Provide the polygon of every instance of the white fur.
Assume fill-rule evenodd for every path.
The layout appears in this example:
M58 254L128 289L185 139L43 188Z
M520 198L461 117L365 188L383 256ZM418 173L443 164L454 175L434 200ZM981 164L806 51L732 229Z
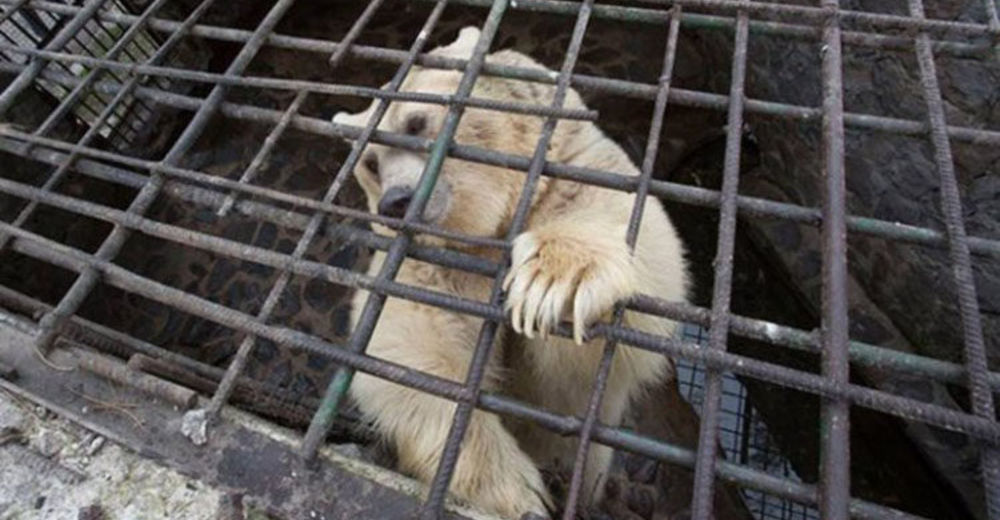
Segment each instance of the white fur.
M625 234L635 195L543 177L539 184L525 231L514 240L510 273L504 281L513 332L502 329L488 364L485 390L502 392L561 414L583 415L604 346L601 340L584 341L585 326L608 317L615 302L640 291L675 301L684 299L688 281L682 245L659 201L648 198L634 255L626 247ZM473 415L450 488L456 495L492 512L516 518L526 512L544 513L551 502L540 478L540 465L568 472L576 450L576 439L560 437L536 426L476 410ZM368 354L458 382L464 382L482 320L409 301L389 298L368 348ZM359 374L350 391L362 410L398 451L401 470L428 482L435 473L456 406L452 402L370 376ZM439 198L447 209L434 223L451 230L492 237L504 237L524 180L524 173L448 158L441 169ZM601 423L618 425L632 400L646 387L672 376L672 363L663 356L621 345L616 353L600 412ZM541 129L541 118L467 108L455 138L457 142L531 157ZM635 175L639 173L621 149L590 122L559 121L547 160ZM491 279L406 259L396 280L484 302L490 295ZM355 172L374 212L385 185L422 155L371 144L364 152L378 154L381 174L378 179L361 167ZM477 81L473 96L541 104L551 104L554 87L483 76ZM378 128L401 132L408 116L419 111L428 121L426 137L435 137L446 107L401 102L393 104ZM413 68L402 90L452 94L459 83L459 72ZM590 449L584 486L585 496L600 500L612 450L596 444ZM662 336L673 333L674 322L630 312L624 316L629 326ZM478 29L465 28L455 42L433 52L450 56L468 58L479 37ZM531 59L510 50L490 54L488 62L523 67L543 68ZM363 127L375 105L358 114L338 114L333 121ZM551 328L564 319L573 322L573 340L549 335ZM368 293L356 294L352 319L355 324ZM570 89L565 105L583 109L579 95ZM420 242L462 248L441 239L419 236ZM376 252L369 273L378 273L385 255ZM498 260L497 251L463 248L468 251Z

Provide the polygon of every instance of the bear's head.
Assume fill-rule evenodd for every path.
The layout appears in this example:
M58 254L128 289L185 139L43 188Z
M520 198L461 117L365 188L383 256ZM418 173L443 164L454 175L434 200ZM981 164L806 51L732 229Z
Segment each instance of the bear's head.
M502 237L512 217L526 176L524 172L446 157L436 183L421 217L422 222L451 231L486 237ZM362 152L354 173L365 193L370 211L386 216L403 218L428 159L428 154L369 142ZM455 135L456 143L531 157L542 126L543 118L470 107L465 110ZM378 130L435 139L446 118L448 107L440 104L396 101L391 104L378 126ZM477 78L472 97L538 104L550 104L553 90L551 86L482 75ZM459 71L413 67L399 91L452 95L457 91L462 75ZM454 42L431 51L432 55L469 59L480 36L478 28L463 28ZM379 102L376 98L366 110L355 114L337 113L333 123L366 127ZM521 66L542 67L529 58L511 51L503 51L490 56L489 62ZM583 105L574 92L567 100L567 105ZM560 132L580 122L564 121L559 124ZM547 180L542 179L537 193L543 193ZM441 243L425 236L417 238L424 242ZM389 232L384 227L375 225L380 232Z

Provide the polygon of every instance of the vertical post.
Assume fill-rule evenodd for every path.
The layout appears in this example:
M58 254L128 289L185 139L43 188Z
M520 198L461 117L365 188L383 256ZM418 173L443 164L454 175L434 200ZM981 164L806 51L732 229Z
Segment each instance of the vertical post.
M823 202L822 237L823 245L821 341L822 351L822 375L840 386L849 384L848 339L847 258L845 194L842 60L841 37L838 0L822 0L822 5L829 12L823 28L822 55L823 107ZM820 512L822 519L845 520L849 517L850 485L849 402L841 398L833 399L823 398L821 414L821 467Z
M453 145L453 139L465 107L465 101L470 95L484 63L486 54L494 38L501 19L507 8L508 0L494 0L471 57L461 79L454 98L454 103L450 106L438 135L433 144L413 197L404 216L404 224L415 222L423 212L436 182L448 149ZM349 367L340 367L335 373L301 446L301 453L306 460L312 460L320 444L328 432L338 408L352 381L355 370ZM349 343L349 350L359 353L366 349L385 303L386 295L372 291L367 299ZM409 234L403 232L395 238L387 251L383 265L376 277L376 282L385 282L393 279L401 266L412 239ZM415 56L411 48L410 57Z
M737 16L728 111L726 143L720 205L720 219L713 287L711 320L709 330L709 349L725 352L730 319L730 306L737 211L737 202L745 95L744 90L749 32L749 15L741 9ZM705 394L702 408L695 468L694 491L692 502L692 518L699 520L709 520L712 516L716 459L717 455L717 437L722 389L721 371L706 366Z
M651 182L667 107L678 41L681 15L681 6L675 6L671 12L666 46L656 98L637 188L625 239L630 251L634 253L650 183ZM581 428L580 437L574 462L563 520L572 520L576 518L589 450L617 344L614 340L606 341L585 416ZM624 313L624 304L617 303L613 313L613 326L622 326Z
M964 214L947 131L947 123L930 39L925 31L915 37L915 50L920 72L920 81L928 111L929 136L940 180L941 212L945 220L951 262L962 327L966 371L973 412L976 416L995 421L995 408L993 394L987 381L988 367L977 293L963 218ZM1000 448L981 442L981 469L988 514L991 519L1000 518ZM910 15L922 20L925 16L922 0L909 0Z

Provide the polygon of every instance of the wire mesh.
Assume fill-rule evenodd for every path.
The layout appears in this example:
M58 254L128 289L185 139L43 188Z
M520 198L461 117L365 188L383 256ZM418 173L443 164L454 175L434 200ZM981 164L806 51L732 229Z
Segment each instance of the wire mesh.
M734 461L782 478L802 482L793 465L784 455L768 431L766 422L750 401L746 387L733 374L722 374L719 410L719 443L725 460ZM816 520L820 518L818 509L758 491L743 489L742 494L753 517L759 520ZM699 366L680 361L677 366L677 378L680 391L683 397L697 407L705 401L706 371ZM708 342L708 329L695 325L685 325L682 330L682 338L706 346Z
M907 16L844 9L834 0L805 5L729 0L648 0L631 5L543 0L436 0L419 34L406 51L357 43L384 2L370 2L340 42L275 32L294 1L276 0L251 30L205 21L213 0L200 2L180 21L160 15L173 2L154 0L138 13L113 0L91 0L81 5L34 0L0 0L1 70L14 76L0 95L0 114L5 114L35 86L56 97L57 107L32 131L0 126L0 149L53 171L35 186L0 177L0 193L25 202L15 219L0 223L0 247L76 273L74 284L51 306L0 287L0 303L39 311L35 346L43 357L58 335L97 335L155 359L184 366L219 383L200 420L209 421L238 394L250 354L263 339L340 363L302 441L302 457L312 460L340 410L356 370L458 402L447 443L422 511L425 518L439 518L472 410L479 408L522 419L581 440L563 518L575 517L589 442L596 442L694 469L693 518L711 518L716 479L739 485L758 518L903 518L913 516L851 495L848 410L854 405L955 431L976 439L982 446L982 481L989 518L1000 519L1000 430L993 401L1000 375L988 369L972 263L1000 258L1000 240L967 235L951 147L1000 145L1000 130L948 125L935 65L937 55L994 61L1000 33L996 4L984 1L985 20L956 22L926 18L921 1L909 0ZM642 294L617 306L613 321L592 326L586 336L607 340L586 415L564 416L482 389L485 365L504 319L502 289L511 242L524 226L536 183L544 175L636 194L627 241L633 247L646 195L719 210L718 250L710 310ZM848 338L847 234L856 234L948 250L960 303L964 364L898 352ZM779 219L821 227L823 238L823 318L820 330L807 331L735 314L730 310L734 239L738 217ZM848 214L845 205L845 128L929 138L940 180L945 231ZM700 440L694 451L597 420L604 382L619 343L681 359L680 387L694 388L695 364L704 369ZM822 474L817 484L804 483L791 472L753 465L745 455L752 428L748 410L727 409L731 373L822 397ZM738 194L743 118L764 116L822 125L824 167L823 208L813 208ZM485 319L465 382L458 383L366 355L365 350L388 297L403 298ZM652 125L639 177L546 161L546 148L559 119L596 120L596 112L561 107L569 87L653 102ZM254 314L232 308L128 270L115 262L128 236L137 233L273 269L280 274ZM81 319L78 312L99 281L238 331L238 349L224 371L170 352L141 339ZM434 228L418 221L446 156L525 172L523 190L509 231L505 237L476 237ZM926 121L849 112L844 109L843 45L914 53L926 105ZM660 128L672 107L694 107L727 113L724 181L719 191L652 178ZM823 102L820 108L753 98L744 92L748 41L766 34L821 45ZM573 70L591 17L667 27L661 80L654 85L584 74ZM368 142L428 153L415 198L402 219L381 217L336 203L337 198ZM353 138L351 151L319 200L254 184L278 141L292 129L326 138ZM291 325L272 323L275 310L295 275L371 292L357 326L346 341L331 341ZM554 13L576 20L560 71L551 73L488 63L484 60L508 10ZM280 252L149 218L146 211L165 193L225 216L251 217L302 231L292 251ZM348 58L398 65L391 82L383 89L249 75L247 68L264 47L317 54L337 68ZM670 84L678 38L693 28L733 33L732 73L728 95L684 89ZM187 165L190 151L217 116L271 126L262 146L235 181ZM466 107L544 116L543 132L531 158L453 142ZM968 413L865 386L849 379L849 363L969 387L972 406ZM495 281L489 301L481 302L398 283L394 278L406 257L488 276ZM424 50L446 6L456 4L485 8L474 54L467 60L427 55ZM24 225L41 205L102 221L112 229L92 252L59 242ZM307 258L316 236L339 235L387 253L381 272L372 277ZM375 130L395 99L448 106L448 117L434 140ZM161 161L124 152L156 106L191 114ZM471 88L484 75L555 84L557 93L549 107L474 98ZM345 126L302 113L310 98L323 95L344 95L381 100L365 128ZM812 373L728 351L727 340L732 334L822 355L822 373ZM240 46L224 72L183 69L169 60L188 37ZM72 172L136 190L125 210L61 193L58 185ZM705 326L710 339L659 337L631 329L620 319L626 309ZM447 96L398 92L403 80L414 65L462 71L459 90ZM425 233L500 251L499 261L414 244L414 233ZM234 89L276 90L293 94L281 110L235 101ZM401 232L394 237L347 230L346 221L382 224ZM55 126L72 115L87 129L78 139L56 137ZM183 80L202 86L203 95L175 93L171 86ZM554 333L572 338L569 328L561 324ZM714 441L720 432L724 442L721 457Z

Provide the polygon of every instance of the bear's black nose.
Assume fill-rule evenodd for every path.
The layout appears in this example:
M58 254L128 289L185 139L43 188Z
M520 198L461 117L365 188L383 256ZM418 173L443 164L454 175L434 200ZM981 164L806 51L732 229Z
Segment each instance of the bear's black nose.
M394 186L385 191L380 200L378 206L378 213L383 216L398 218L403 218L414 193L414 188L403 186Z

